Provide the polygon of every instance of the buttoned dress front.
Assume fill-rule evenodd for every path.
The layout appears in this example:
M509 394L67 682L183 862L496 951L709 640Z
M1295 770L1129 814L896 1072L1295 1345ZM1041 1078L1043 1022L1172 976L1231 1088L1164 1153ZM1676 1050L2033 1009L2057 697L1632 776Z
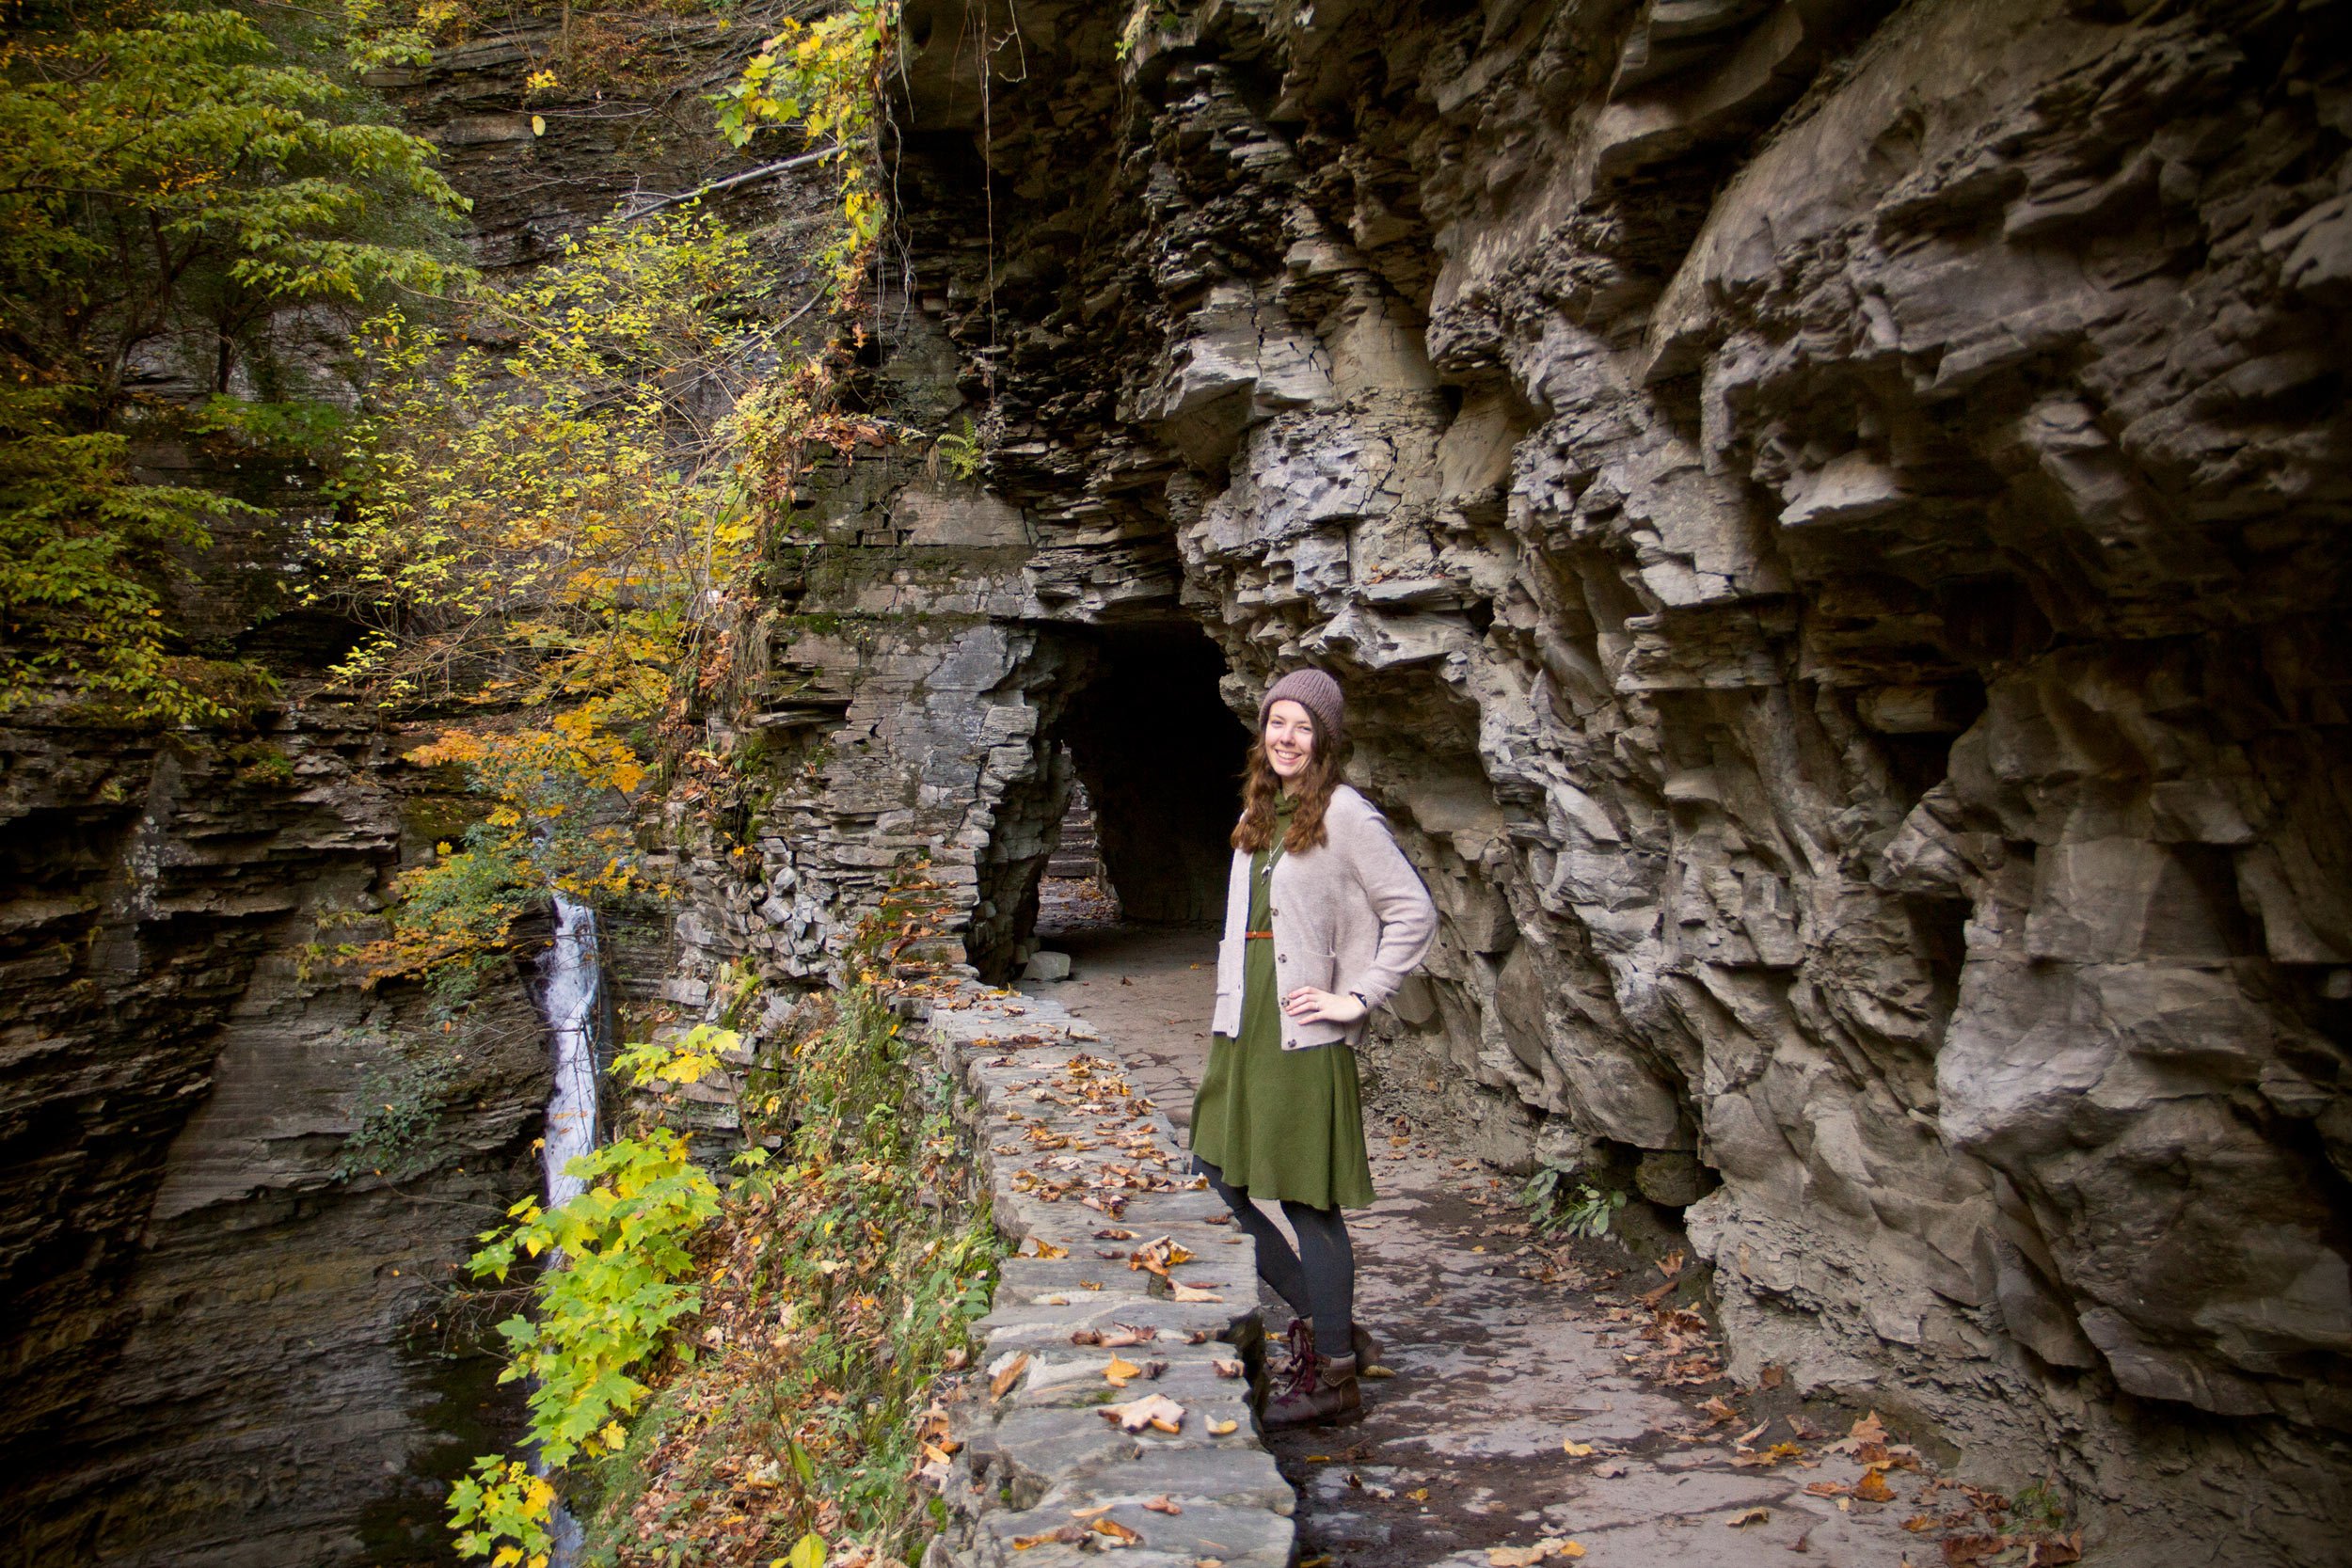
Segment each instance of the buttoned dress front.
M1220 1015L1192 1117L1193 1152L1253 1199L1295 1201L1318 1209L1364 1207L1374 1201L1354 1045L1363 1025L1302 1025L1286 1020L1279 1004L1286 984L1366 992L1375 1006L1419 960L1435 927L1426 894L1396 850L1383 821L1351 790L1326 819L1337 834L1345 823L1359 843L1367 823L1394 865L1380 864L1380 903L1388 922L1379 926L1384 958L1362 961L1358 978L1338 974L1337 954L1311 952L1296 940L1295 915L1285 923L1274 903L1279 850L1235 857L1234 874L1248 877L1247 905L1231 899L1230 913L1246 928L1231 930L1220 961ZM1375 916L1375 898L1354 877L1343 878L1367 916ZM1290 825L1290 801L1279 804L1275 838L1278 847ZM1248 934L1293 927L1282 942ZM1307 853L1327 857L1343 851L1337 845ZM1302 947L1295 956L1279 950L1284 944Z

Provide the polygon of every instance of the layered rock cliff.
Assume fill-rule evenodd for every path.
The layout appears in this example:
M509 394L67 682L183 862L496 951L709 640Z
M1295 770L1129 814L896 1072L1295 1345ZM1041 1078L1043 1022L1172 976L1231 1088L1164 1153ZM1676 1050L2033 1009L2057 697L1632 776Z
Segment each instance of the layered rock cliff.
M472 1457L505 1446L518 1423L515 1390L495 1391L490 1326L518 1300L456 1295L475 1237L539 1181L535 1143L550 1087L547 1041L527 962L495 971L471 1014L410 984L372 988L333 949L372 937L393 877L481 813L454 785L400 761L432 728L388 731L326 681L356 631L301 602L299 525L317 512L317 474L297 457L148 438L136 454L148 473L239 493L269 515L228 526L175 589L168 625L179 645L256 664L276 682L237 695L241 724L161 735L16 712L0 731L0 1352L9 1394L0 1419L0 1533L22 1562L193 1565L449 1562L445 1490ZM452 50L430 68L379 77L476 202L473 256L491 269L533 263L632 192L673 194L733 166L691 88L754 42L705 20L637 27L611 74L540 104L548 134L533 135L523 78L562 53L552 26L514 27ZM238 376L290 395L348 401L346 322L305 310L269 335L278 360ZM211 385L170 379L175 355L158 350L145 392L162 404L202 399Z
M977 8L912 4L897 86L898 230L869 394L909 425L977 436L977 463L879 454L846 465L777 562L751 729L773 785L727 918L689 934L685 974L742 953L814 976L896 859L926 852L969 911L968 953L988 971L1013 959L1073 770L1102 808L1106 854L1125 823L1158 821L1214 880L1215 824L1172 816L1207 780L1128 765L1099 716L1145 708L1230 780L1233 726L1176 698L1210 688L1244 715L1273 671L1311 658L1342 676L1355 721L1357 778L1389 813L1444 911L1438 952L1367 1055L1392 1086L1428 1082L1478 1151L1612 1174L1681 1219L1713 1274L1739 1373L1772 1364L1938 1425L1988 1474L2057 1468L2111 1539L2240 1561L2338 1560L2352 1424L2352 1113L2344 1075L2352 976L2344 578L2352 443L2340 384L2352 277L2352 89L2334 6L1716 0L1559 4Z

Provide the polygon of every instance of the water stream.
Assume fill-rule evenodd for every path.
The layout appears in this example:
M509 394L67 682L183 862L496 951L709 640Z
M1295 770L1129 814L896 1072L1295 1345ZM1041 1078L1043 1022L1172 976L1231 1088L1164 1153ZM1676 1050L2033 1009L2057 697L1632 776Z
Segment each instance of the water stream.
M598 1053L602 1002L596 924L593 911L558 891L553 895L557 917L555 942L541 963L547 979L542 1005L552 1037L554 1084L546 1121L544 1154L547 1205L551 1210L582 1192L582 1180L563 1172L568 1160L594 1149L597 1136Z
M597 1141L599 1059L604 1011L596 922L593 911L559 891L552 894L557 917L555 942L541 962L546 981L542 1006L550 1031L554 1083L546 1119L543 1156L547 1206L550 1211L580 1194L585 1182L563 1169L570 1159L592 1150ZM548 1568L565 1568L576 1560L580 1541L580 1527L559 1501L548 1523L552 1539ZM548 1267L562 1267L560 1259L549 1258Z

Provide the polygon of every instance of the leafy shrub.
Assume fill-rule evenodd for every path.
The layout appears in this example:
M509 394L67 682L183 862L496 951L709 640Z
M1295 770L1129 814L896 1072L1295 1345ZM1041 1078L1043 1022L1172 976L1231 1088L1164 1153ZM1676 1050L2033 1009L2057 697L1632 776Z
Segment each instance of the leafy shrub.
M1545 1164L1522 1187L1519 1200L1534 1212L1534 1222L1538 1231L1546 1234L1564 1229L1573 1235L1595 1239L1607 1233L1616 1212L1622 1209L1628 1199L1623 1192L1598 1188L1588 1182L1576 1180L1581 1167Z

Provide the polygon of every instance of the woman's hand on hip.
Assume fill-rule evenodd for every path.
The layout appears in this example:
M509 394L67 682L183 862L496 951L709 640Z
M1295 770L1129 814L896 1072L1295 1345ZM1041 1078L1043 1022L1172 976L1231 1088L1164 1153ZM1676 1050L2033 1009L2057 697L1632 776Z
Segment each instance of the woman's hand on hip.
M1310 987L1299 987L1288 993L1281 1003L1283 1012L1294 1021L1303 1022L1324 1022L1341 1025L1352 1024L1366 1016L1368 1009L1363 1002L1352 994L1330 992Z

